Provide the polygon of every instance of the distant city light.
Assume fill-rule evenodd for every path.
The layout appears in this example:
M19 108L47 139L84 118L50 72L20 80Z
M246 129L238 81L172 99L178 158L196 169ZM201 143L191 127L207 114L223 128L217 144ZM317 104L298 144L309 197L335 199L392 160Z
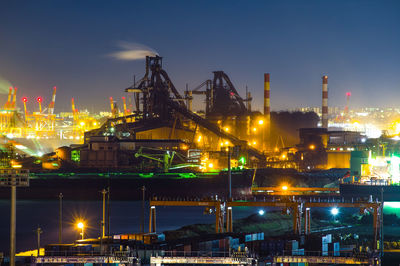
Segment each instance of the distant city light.
M17 147L15 148L22 150L28 149L26 148L28 147L18 144L14 146Z

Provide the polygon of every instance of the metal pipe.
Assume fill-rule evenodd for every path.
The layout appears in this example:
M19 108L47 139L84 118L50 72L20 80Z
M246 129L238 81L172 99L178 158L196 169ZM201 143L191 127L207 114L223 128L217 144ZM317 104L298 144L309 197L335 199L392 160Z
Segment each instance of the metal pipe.
M328 75L327 77L326 75L322 77L323 84L322 85L322 128L328 128Z

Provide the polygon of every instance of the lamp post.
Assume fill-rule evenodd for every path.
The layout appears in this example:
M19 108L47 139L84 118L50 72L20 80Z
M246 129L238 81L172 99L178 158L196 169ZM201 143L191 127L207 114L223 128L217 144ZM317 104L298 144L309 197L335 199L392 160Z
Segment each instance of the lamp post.
M339 209L335 207L331 209L331 214L333 215L335 223L337 221L336 218L339 213Z
M104 189L101 191L102 195L102 217L101 226L102 230L101 234L101 238L104 238L105 236L105 212L106 194L109 192L105 189Z
M43 232L42 229L38 226L37 230L36 228L37 240L37 255L39 258L40 254L40 234L44 233Z
M78 228L81 229L81 233L80 233L82 241L84 238L84 227L85 227L83 223L84 222L79 222L77 225Z
M145 186L142 186L141 191L142 189L142 210L141 219L140 232L143 233L144 233L145 219L144 221L145 217L144 219L145 213L145 193L146 189Z
M232 153L230 145L228 148L228 179L229 185L228 183L229 188L228 195L230 201L232 198L232 193L231 176L231 159Z
M59 193L59 244L63 243L62 242L62 204L63 194L61 193Z
M29 171L24 169L20 169L22 165L14 165L13 168L0 169L0 187L11 187L11 202L10 225L10 266L15 266L16 241L16 187L29 187Z

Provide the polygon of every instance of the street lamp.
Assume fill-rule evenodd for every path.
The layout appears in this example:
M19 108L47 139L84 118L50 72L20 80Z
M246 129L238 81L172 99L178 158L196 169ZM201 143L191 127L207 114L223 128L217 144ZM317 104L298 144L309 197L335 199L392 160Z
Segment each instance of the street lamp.
M80 230L81 228L81 233L80 233L82 241L84 238L84 226L83 222L78 222L77 226Z

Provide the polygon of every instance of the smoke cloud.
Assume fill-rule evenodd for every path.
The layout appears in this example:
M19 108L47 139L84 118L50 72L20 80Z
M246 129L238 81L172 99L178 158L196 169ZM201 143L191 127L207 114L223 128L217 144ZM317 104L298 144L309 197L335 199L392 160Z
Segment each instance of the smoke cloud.
M109 55L114 58L114 59L127 61L134 60L138 60L145 59L146 56L155 56L159 54L154 50L144 45L136 43L121 42L118 45L121 50L122 51L115 52Z
M12 84L7 80L1 77L0 78L0 94L8 94L10 86L11 88L12 86Z

